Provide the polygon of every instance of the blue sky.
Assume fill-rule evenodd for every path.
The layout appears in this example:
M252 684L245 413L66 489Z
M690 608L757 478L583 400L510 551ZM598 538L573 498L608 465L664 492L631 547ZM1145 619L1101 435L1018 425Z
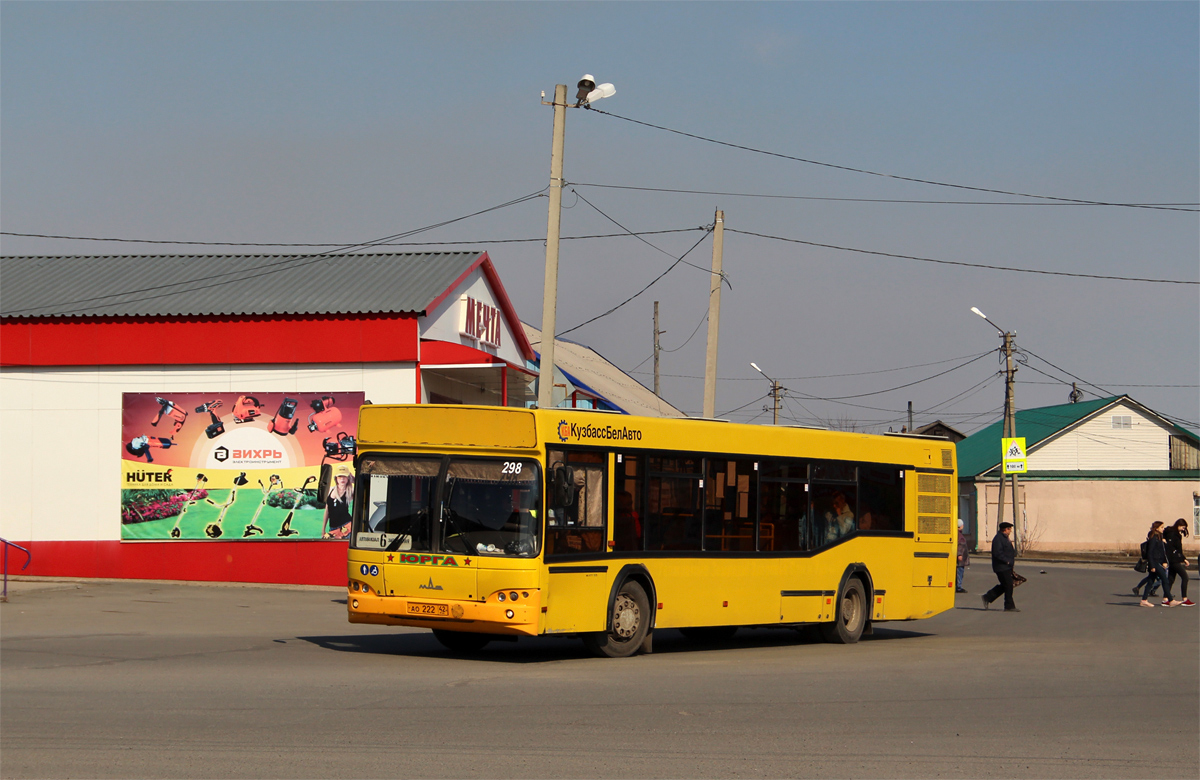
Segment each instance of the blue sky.
M200 241L356 242L456 217L544 188L549 174L550 113L538 96L587 72L617 85L617 96L596 106L631 118L812 160L973 186L1100 201L1200 202L1200 4L1187 3L0 3L0 7L0 202L4 231ZM1003 389L997 380L950 402L997 370L991 359L902 390L845 403L813 400L882 390L932 375L957 363L854 377L790 379L891 369L981 353L998 343L971 305L1018 332L1018 344L1088 381L1189 421L1199 418L1200 312L1196 286L1082 280L947 267L726 234L725 266L734 287L723 294L718 410L759 421L765 385L747 365L753 359L793 390L787 416L888 427L907 403L969 429L993 420ZM754 155L640 127L595 113L571 111L567 121L566 177L586 199L634 231L685 228L711 223L714 207L724 208L729 228L896 254L1070 272L1192 280L1200 276L1200 221L1194 213L1106 207L945 205L778 200L642 192L581 186L608 184L840 198L1022 200L891 180ZM691 412L701 406L704 329L680 348L707 310L707 273L683 265L618 313L572 333L648 384L652 300L662 300L664 347L664 397ZM563 242L559 331L610 308L663 272L672 259L632 238ZM491 254L523 319L540 320L543 247L494 240L545 236L546 202L541 199L428 233L428 241L471 241ZM3 253L60 254L192 251L181 247L3 237ZM614 232L617 228L568 191L563 235ZM1020 407L1064 402L1067 389L1030 368L1017 388ZM700 237L686 233L648 239L676 257ZM707 266L712 244L706 240L687 259ZM1070 379L1032 357L1030 366Z

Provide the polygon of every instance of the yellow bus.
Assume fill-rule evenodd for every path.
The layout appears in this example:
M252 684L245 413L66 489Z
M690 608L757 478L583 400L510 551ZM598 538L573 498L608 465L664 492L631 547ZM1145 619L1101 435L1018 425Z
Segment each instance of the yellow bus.
M359 420L356 493L348 558L349 622L429 628L452 651L476 651L492 640L543 635L578 635L596 656L619 657L651 651L654 629L676 628L693 638L729 636L740 627L817 627L828 642L854 643L878 622L926 618L954 607L955 561L955 447L943 439L734 424L710 420L642 418L602 412L437 405L363 406Z

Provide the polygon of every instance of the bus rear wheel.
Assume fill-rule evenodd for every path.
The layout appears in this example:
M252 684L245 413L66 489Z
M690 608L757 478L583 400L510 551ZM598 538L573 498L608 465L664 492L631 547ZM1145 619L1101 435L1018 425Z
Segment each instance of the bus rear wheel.
M821 624L820 629L822 636L827 643L851 644L859 641L866 624L866 599L864 586L859 578L851 578L846 583L838 603L837 613L833 623Z
M485 634L452 631L441 629L433 629L434 636L444 647L453 652L460 653L470 653L479 651L488 644L491 638Z
M634 581L628 581L621 586L614 600L612 612L609 618L610 627L607 631L584 634L582 638L585 645L590 652L599 657L621 658L633 655L641 646L648 630L651 616L649 600L642 586Z

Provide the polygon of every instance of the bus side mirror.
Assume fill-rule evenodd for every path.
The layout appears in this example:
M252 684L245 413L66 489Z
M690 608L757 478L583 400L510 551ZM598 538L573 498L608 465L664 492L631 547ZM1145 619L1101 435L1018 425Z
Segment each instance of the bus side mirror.
M571 506L574 502L575 493L574 486L574 473L572 468L560 463L555 466L553 472L553 506L563 508Z
M323 464L320 470L320 474L316 494L317 498L323 505L327 499L333 479L333 468L331 464Z

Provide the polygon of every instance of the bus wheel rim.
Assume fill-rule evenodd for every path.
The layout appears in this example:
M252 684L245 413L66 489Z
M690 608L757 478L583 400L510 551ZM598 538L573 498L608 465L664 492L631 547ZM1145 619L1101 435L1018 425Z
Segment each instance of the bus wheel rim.
M856 593L852 592L844 596L842 605L843 623L846 628L852 630L856 628L859 621L859 605Z
M636 602L626 594L619 594L614 605L612 632L623 640L627 640L635 636L640 620L640 610Z

